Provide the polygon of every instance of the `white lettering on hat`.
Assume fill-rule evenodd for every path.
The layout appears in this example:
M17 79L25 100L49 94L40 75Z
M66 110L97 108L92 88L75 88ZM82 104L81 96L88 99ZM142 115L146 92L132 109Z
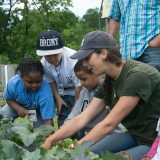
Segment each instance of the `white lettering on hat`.
M58 38L53 38L51 39L40 39L40 46L58 46L59 45L58 42Z

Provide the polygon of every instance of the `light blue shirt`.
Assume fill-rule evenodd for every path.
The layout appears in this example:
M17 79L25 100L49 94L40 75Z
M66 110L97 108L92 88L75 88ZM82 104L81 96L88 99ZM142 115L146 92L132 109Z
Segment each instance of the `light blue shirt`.
M52 91L48 83L44 79L42 82L40 88L36 91L28 92L25 87L24 84L23 79L22 81L21 77L17 74L11 78L8 82L7 86L4 91L4 98L9 100L13 100L14 101L23 107L24 107L27 109L39 109L43 120L45 120L52 119L55 115L55 105L53 97Z
M109 18L120 21L120 50L123 58L127 60L128 59L133 58L131 59L136 59L142 55L144 51L149 45L149 41L155 37L156 35L160 33L160 0L113 0L112 5L109 16L108 18Z

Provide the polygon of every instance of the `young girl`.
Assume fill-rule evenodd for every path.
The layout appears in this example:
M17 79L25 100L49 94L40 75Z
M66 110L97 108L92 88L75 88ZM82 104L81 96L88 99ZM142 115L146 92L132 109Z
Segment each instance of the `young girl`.
M6 101L6 104L0 111L4 118L15 118L19 116L22 117L26 117L24 116L31 114L29 113L33 114L31 115L34 120L35 127L38 127L43 122L44 124L53 125L53 123L52 119L55 115L55 105L52 93L52 91L48 83L44 80L43 79L43 73L44 75L43 67L40 61L25 59L20 62L16 69L16 75L15 75L9 80L4 92L4 97Z
M142 160L160 160L160 117L158 122L156 131L158 132L158 135L154 141L151 148L147 154L146 154Z

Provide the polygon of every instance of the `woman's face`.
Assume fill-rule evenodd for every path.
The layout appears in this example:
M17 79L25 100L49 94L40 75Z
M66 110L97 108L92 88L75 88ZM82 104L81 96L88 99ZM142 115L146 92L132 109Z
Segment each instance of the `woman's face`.
M96 75L101 75L105 73L104 67L106 63L105 62L106 55L104 55L100 53L101 54L96 54L94 51L90 56L85 59L84 62L85 63L91 67L92 68L92 72Z
M26 86L27 91L35 91L39 89L41 85L43 78L43 77L40 72L36 71L32 72L28 72L30 73L23 75L22 79L24 82L25 88Z
M60 54L62 53L60 53L52 55L44 56L48 63L49 63L55 66L58 66L61 60L62 55Z

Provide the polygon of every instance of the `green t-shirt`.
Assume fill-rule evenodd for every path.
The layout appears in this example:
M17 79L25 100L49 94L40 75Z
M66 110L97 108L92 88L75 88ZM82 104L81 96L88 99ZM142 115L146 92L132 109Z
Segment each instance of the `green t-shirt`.
M130 114L126 117L123 119L122 123L128 130L136 139L138 143L142 144L151 145L157 135L156 128L158 120L160 116L160 74L157 70L150 66L146 64L132 60L128 60L125 64L118 79L114 81L113 82L113 89L114 93L112 95L112 99L110 107L113 108L121 96L139 96L140 100L138 104ZM95 93L95 97L102 99L103 99L105 93L104 91L104 87L100 87L96 94Z

